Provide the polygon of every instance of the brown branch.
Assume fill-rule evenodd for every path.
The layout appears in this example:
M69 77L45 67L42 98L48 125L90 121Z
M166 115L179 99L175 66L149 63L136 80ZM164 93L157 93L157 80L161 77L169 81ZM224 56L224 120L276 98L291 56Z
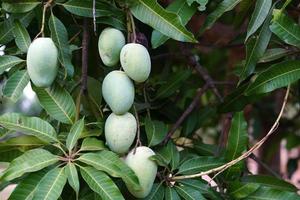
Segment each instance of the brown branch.
M255 151L260 148L269 137L272 133L274 133L277 128L279 124L279 122L283 114L285 107L287 103L289 93L290 89L290 86L288 86L281 108L280 112L277 117L271 128L265 136L258 142L254 145L246 152L237 158L221 166L202 172L196 174L179 176L175 176L170 179L175 180L187 179L201 177L205 175L210 175L208 174L216 173L212 179L213 179L218 175L227 169L236 164L244 159L248 157Z
M174 133L183 122L190 114L196 106L202 95L206 92L210 85L206 84L200 89L198 89L198 91L196 95L191 103L176 122L168 133L166 137L164 138L163 143L166 144L170 139Z

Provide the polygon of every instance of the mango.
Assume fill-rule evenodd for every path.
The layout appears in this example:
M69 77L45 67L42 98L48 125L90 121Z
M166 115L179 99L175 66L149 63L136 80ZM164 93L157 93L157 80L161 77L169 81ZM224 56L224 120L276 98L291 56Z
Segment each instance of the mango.
M111 150L119 154L122 154L127 153L135 138L137 129L137 123L135 118L132 114L127 112L123 115L117 115L113 113L110 114L105 123L105 136L107 144Z
M132 79L137 82L143 82L147 79L148 79L151 69L151 61L150 56L147 50L143 45L135 43L129 43L124 46L121 51L120 58L121 65L127 75Z
M147 196L150 192L152 188L157 172L157 164L153 161L149 159L149 157L155 155L155 154L150 148L143 146L136 148L135 154L133 149L127 156L125 160L125 162L135 173L139 180L142 189L138 190L135 190L132 186L127 184L127 187L130 193L134 196L138 198L143 198Z
M34 85L38 87L50 87L51 85L55 79L58 71L58 51L52 39L50 38L36 38L30 45L28 49L27 58L27 68L29 76Z
M128 76L122 71L115 70L115 71L110 72L104 79L102 85L102 94L104 99L111 109L115 114L120 115L125 114L131 107L134 101L134 97L135 91L134 86L132 82Z
M101 33L99 37L98 44L98 48L101 59L104 64L109 67L115 66L119 61L120 57L120 52L122 48L125 44L125 38L122 32L114 28L105 28Z

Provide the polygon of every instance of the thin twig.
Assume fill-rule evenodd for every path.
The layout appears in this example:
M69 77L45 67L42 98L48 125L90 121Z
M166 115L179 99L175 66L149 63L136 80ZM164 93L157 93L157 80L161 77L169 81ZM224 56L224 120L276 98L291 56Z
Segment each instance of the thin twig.
M40 35L42 34L42 37L46 36L44 35L45 19L47 8L50 7L53 1L54 0L48 0L46 4L44 5L43 9L42 22L40 32L36 35L35 39Z
M252 153L249 157L250 158L256 162L260 165L271 174L276 177L279 178L281 178L281 176L273 170L266 164L257 157L256 158L255 154Z
M136 120L137 124L137 136L136 143L134 149L134 155L136 151L137 146L138 147L143 145L142 144L140 140L140 126L138 113L136 109L135 105L133 106Z
M288 86L286 92L281 108L280 112L274 123L271 128L265 136L258 142L254 145L246 152L237 158L219 167L214 168L206 171L195 174L190 175L176 176L172 177L171 179L175 181L176 180L187 179L200 177L204 175L208 175L214 173L216 173L213 178L213 179L218 175L230 167L234 165L244 159L248 157L255 151L260 148L269 137L272 133L274 133L279 124L279 122L283 114L285 107L287 103L289 93L290 89L290 86Z
M163 143L164 144L166 144L170 139L174 133L183 122L189 115L194 109L198 103L198 102L203 94L206 92L210 85L206 84L200 89L198 89L198 91L196 95L191 103L187 108L176 122L168 133L166 137L164 138Z
M93 0L93 22L94 34L96 35L97 34L96 31L96 0Z

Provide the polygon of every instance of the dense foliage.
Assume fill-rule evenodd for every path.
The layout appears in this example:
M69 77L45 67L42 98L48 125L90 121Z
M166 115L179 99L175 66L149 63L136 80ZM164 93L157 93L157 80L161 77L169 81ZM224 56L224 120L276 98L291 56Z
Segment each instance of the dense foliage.
M296 187L278 175L278 168L271 162L278 157L278 148L284 138L288 149L299 146L299 87L300 71L299 50L300 46L299 1L245 0L86 0L2 0L0 10L0 44L4 55L0 56L0 72L2 91L0 125L0 162L8 168L0 174L0 190L11 184L18 184L9 199L13 200L54 200L135 199L136 194L151 177L150 172L155 176L156 164L158 169L151 192L145 199L187 200L212 199L239 199L294 200L299 199ZM117 135L126 130L130 133L131 141L121 148L103 132ZM246 163L248 157L260 163L265 170L262 175L253 174ZM113 78L102 88L103 79L113 70L122 70L127 79ZM140 158L137 146L147 146L156 153L148 159ZM112 60L104 60L103 55L109 50L110 40L119 48ZM289 163L288 172L284 178L288 180L297 167L297 158ZM101 33L106 27L112 27L123 32L115 31L97 42ZM33 49L31 43L43 37L50 37L52 40ZM120 50L127 43L135 43L132 48L121 52L121 64L119 60ZM143 67L144 77L136 72ZM42 63L38 71L33 65ZM259 157L253 152L261 148ZM134 166L147 171L137 172ZM126 157L128 149L130 145L130 158ZM134 127L128 128L126 119ZM122 42L122 33L128 38ZM121 141L129 137L118 136ZM108 115L110 124L105 126ZM128 118L118 118L118 114ZM131 58L125 57L131 52ZM49 56L40 58L41 54Z

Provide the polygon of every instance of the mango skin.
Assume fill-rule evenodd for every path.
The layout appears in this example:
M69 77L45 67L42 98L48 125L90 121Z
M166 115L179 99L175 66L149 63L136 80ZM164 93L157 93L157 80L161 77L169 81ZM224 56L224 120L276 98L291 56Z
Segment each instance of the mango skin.
M115 66L119 61L120 57L120 52L122 48L125 44L125 38L122 32L114 28L105 28L101 33L99 37L98 44L98 48L101 59L104 64L109 67Z
M122 71L115 70L115 71L110 72L104 79L102 85L102 94L104 99L111 109L115 114L120 115L125 114L131 107L134 101L135 90L132 82L128 76Z
M121 65L127 75L132 79L137 82L143 82L148 79L151 69L151 61L150 56L147 50L143 45L135 43L129 43L124 46L121 51L120 58Z
M142 189L140 190L134 190L131 185L127 185L127 187L130 193L134 196L138 198L145 198L151 191L157 172L157 164L153 161L148 158L156 154L149 148L144 146L140 146L142 147L137 147L135 154L133 149L127 156L125 160L125 162L135 173L139 180Z
M127 153L135 138L137 129L137 123L135 118L132 114L127 112L123 115L117 115L113 113L110 114L105 123L105 136L107 144L111 150L119 154L122 154Z
M58 70L58 51L52 39L50 38L37 38L30 44L27 55L27 68L29 76L34 85L38 87L50 87L54 80L55 80Z

